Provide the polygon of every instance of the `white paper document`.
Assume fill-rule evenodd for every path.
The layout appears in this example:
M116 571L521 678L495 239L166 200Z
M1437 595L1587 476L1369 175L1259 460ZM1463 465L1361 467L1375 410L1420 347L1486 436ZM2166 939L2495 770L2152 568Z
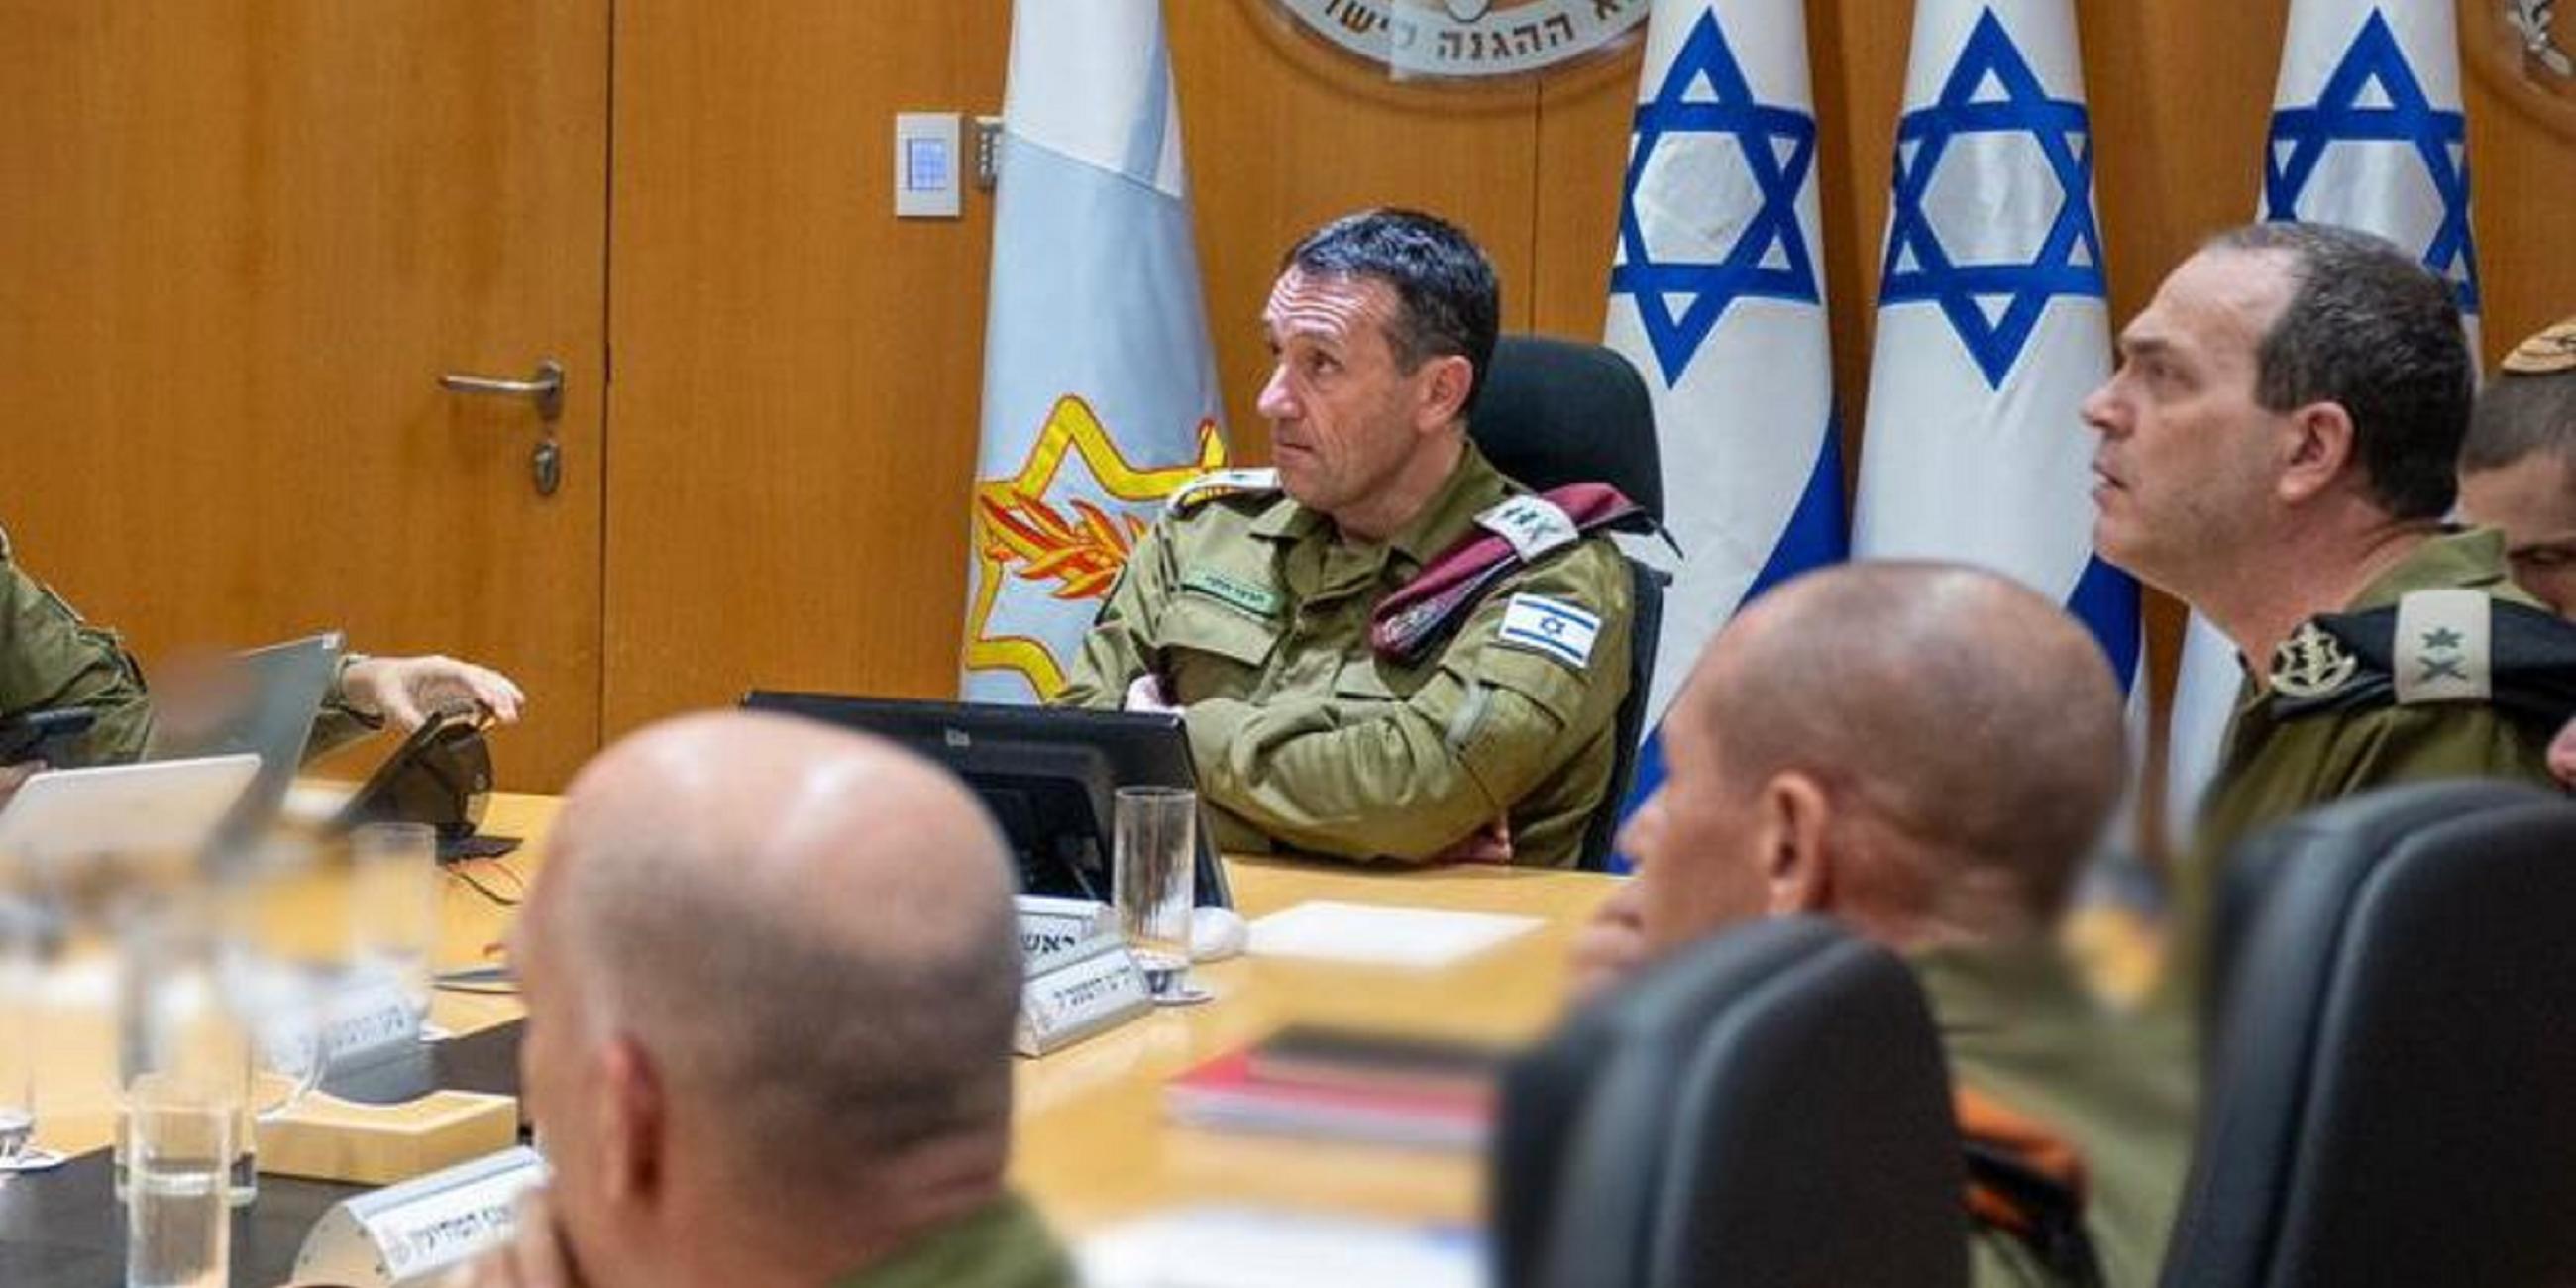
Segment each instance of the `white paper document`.
M1317 900L1300 903L1253 923L1249 945L1252 955L1311 958L1352 963L1430 969L1455 963L1539 926L1538 918Z
M1210 1206L1169 1211L1114 1227L1086 1240L1077 1252L1084 1283L1094 1288L1446 1288L1480 1288L1484 1281L1482 1246L1471 1233L1259 1209Z

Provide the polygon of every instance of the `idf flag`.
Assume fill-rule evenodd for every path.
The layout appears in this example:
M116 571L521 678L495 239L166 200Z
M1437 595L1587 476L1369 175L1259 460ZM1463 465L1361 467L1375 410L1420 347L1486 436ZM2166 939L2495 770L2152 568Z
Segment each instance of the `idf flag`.
M1654 401L1671 534L1682 552L1667 596L1647 723L1653 730L1706 640L1743 601L1796 572L1843 558L1846 535L1821 268L1816 167L1817 131L1810 88L1804 10L1801 0L1658 0L1650 17L1610 284L1605 342L1638 366ZM1662 778L1659 739L1650 733L1631 804Z
M2421 256L2427 267L2454 283L2476 351L2479 286L2471 228L2465 118L2455 12L2451 0L2293 0L2285 38L2264 165L2260 215L2263 220L2330 223L2374 232ZM2214 770L2241 675L2232 643L2195 614L2187 636L2174 708L2168 762L2168 821L2174 836L2187 836L2200 794Z
M1131 548L1166 496L1187 479L1224 463L1219 400L1184 181L1180 125L1158 0L1022 0L1014 10L991 270L980 457L972 508L971 569L961 688L968 701L1026 702L1049 698Z
M2099 640L2124 688L2133 691L2142 653L2136 582L2093 553L2090 460L2095 444L2078 417L2079 404L2110 372L2107 294L2093 191L2093 153L2072 0L1919 0L1897 148L1853 540L1855 556L1954 559L2008 574L2070 608Z

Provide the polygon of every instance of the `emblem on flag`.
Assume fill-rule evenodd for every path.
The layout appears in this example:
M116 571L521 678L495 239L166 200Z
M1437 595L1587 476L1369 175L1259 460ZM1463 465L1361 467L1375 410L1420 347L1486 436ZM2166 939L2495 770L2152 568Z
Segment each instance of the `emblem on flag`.
M1029 634L994 630L995 609L1012 586L1041 587L1054 600L1096 600L1104 598L1159 503L1196 477L1226 464L1224 443L1214 420L1203 420L1197 428L1198 458L1185 462L1139 465L1128 461L1082 397L1060 397L1016 474L977 483L972 517L976 599L970 608L966 662L970 668L1007 670L1020 674L1037 693L1052 694L1064 685L1063 660L1049 641Z
M2091 198L2094 162L2087 108L2081 101L2051 97L1992 9L1980 17L1934 103L1903 115L1899 124L1893 210L1883 272L1882 305L1935 301L1974 357L1989 386L2000 389L2054 296L2107 299L2099 231ZM1953 140L1964 135L2025 135L2039 165L2026 171L2053 179L2054 214L2031 222L2041 233L2036 247L1998 262L1954 255L1936 221L1929 199ZM1976 182L1990 173L1970 161L1960 182Z
M2470 216L2465 112L2440 108L2431 99L2382 12L2372 10L2312 106L2281 106L2272 117L2265 179L2263 218L2270 221L2344 222L2303 208L2330 147L2378 142L2405 144L2419 157L2439 205L2438 220L2420 254L2427 268L2455 283L2463 312L2479 312L2479 286Z

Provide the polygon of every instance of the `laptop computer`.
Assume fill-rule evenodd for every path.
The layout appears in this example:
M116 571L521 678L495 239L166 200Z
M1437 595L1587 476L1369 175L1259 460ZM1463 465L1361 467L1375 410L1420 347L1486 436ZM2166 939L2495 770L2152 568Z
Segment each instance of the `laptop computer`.
M258 756L261 768L241 798L230 827L248 830L263 826L273 817L300 768L314 721L334 677L343 651L341 634L330 632L237 654L165 701L156 697L155 723L143 756L147 763L246 754Z

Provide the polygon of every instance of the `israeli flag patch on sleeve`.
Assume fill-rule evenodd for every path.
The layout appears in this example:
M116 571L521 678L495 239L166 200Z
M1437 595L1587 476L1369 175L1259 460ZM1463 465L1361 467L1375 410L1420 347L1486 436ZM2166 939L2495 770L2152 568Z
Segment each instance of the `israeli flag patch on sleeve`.
M1509 601L1497 637L1501 643L1538 652L1578 670L1586 667L1600 628L1599 616L1561 600L1530 594L1514 594Z

